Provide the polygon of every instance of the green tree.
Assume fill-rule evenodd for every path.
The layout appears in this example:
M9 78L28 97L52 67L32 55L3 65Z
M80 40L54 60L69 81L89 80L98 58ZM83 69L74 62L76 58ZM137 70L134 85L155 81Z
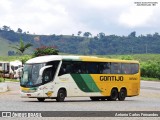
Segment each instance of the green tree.
M11 30L9 26L4 25L2 29L2 30L6 31L10 31Z
M80 35L82 32L83 31L78 31L78 34L76 35L80 36Z
M33 53L33 57L43 56L48 55L58 55L58 51L59 52L54 46L49 47L45 46L41 46L40 48L36 48L35 52Z
M20 28L18 28L17 31L18 33L22 33L22 29Z
M134 31L132 32L127 36L130 37L136 37L136 31Z
M15 46L17 47L11 47L15 49L22 54L30 47L33 46L33 45L29 43L25 44L23 40L22 39L21 37L20 40L19 45Z
M22 64L26 64L24 63L33 57L30 55L24 55L18 58L22 61Z
M105 33L101 32L98 34L97 33L97 37L100 39L104 38L105 37Z
M83 36L89 38L87 37L91 36L93 35L89 32L85 32L83 35Z

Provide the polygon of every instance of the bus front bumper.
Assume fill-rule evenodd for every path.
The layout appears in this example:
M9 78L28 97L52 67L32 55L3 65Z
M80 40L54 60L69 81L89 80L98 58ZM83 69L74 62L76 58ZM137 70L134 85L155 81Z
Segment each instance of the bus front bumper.
M41 91L30 93L31 92L26 93L28 92L24 92L20 91L20 94L22 98L35 98L44 97L43 92L39 92Z

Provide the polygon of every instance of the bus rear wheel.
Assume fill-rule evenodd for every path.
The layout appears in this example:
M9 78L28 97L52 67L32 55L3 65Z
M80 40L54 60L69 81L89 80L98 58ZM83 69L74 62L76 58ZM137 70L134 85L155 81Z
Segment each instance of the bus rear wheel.
M93 101L99 101L100 98L98 97L91 97L89 98Z
M58 102L63 102L66 96L66 91L62 89L61 88L58 92L56 100Z
M118 97L118 90L114 88L114 89L111 90L111 94L108 98L107 100L112 101L116 101L116 100Z
M37 98L39 102L44 102L45 98Z
M118 95L118 100L120 101L124 101L126 97L126 89L121 89Z

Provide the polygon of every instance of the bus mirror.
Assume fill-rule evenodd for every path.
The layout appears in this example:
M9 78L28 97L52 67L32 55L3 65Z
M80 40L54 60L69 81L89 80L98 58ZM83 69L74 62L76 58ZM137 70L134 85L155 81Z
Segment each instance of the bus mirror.
M39 74L41 77L45 69L52 67L52 65L47 65L49 66L45 66L40 69Z

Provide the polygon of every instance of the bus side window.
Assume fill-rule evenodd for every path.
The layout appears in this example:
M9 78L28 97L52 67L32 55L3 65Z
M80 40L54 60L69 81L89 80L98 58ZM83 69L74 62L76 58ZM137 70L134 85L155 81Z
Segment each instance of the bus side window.
M73 64L70 62L63 61L59 72L59 76L64 74L68 74L73 72Z
M66 74L66 64L63 62L62 64L59 72L59 76L65 74Z
M125 68L125 64L123 62L121 66L122 66L122 74L126 74L127 73Z
M98 72L104 74L107 74L105 73L110 74L111 71L109 70L111 70L110 67L111 67L110 64L111 63L100 63L99 68L100 71Z
M139 69L139 65L137 64L131 64L131 73L134 74L138 73Z
M54 75L58 67L60 61L51 61L45 64L48 65L52 65L53 67L52 68L54 73Z
M111 73L114 74L121 74L121 63L111 63Z
M59 72L59 76L65 74L65 70L66 72L65 68L61 67Z
M86 63L82 62L80 64L81 70L81 74L86 74Z
M74 70L70 73L72 73L74 74L81 73L81 69L80 64L79 62L74 62L73 65L72 69Z
M43 82L46 83L53 80L54 71L54 67L50 67L50 68L45 69L43 73L42 78Z
M125 74L131 74L131 65L128 63L122 63L122 73Z
M98 63L94 62L95 63L89 62L87 62L86 65L86 73L89 74L96 74L100 72L98 72L99 70L98 66L99 67Z

